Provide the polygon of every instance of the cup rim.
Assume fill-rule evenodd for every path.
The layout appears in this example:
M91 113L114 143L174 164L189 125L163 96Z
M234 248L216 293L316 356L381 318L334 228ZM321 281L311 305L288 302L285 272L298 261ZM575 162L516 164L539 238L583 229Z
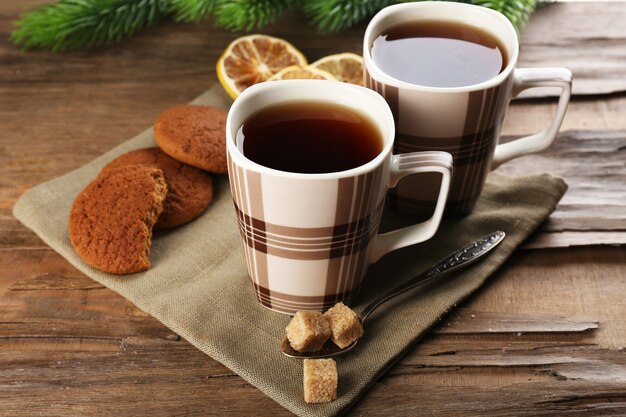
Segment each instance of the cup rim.
M308 80L294 79L292 80L279 80L259 83L246 88L235 100L228 113L226 124L226 145L228 155L232 158L235 165L280 177L303 180L318 180L354 177L373 171L387 159L392 151L395 134L395 124L392 112L384 98L374 91L364 87L343 82L327 80ZM317 96L303 95L298 99L275 100L256 109L277 104L299 102L328 102L338 104L350 108L343 99L345 94L358 95L364 95L380 107L380 113L375 114L371 111L366 111L361 108L355 110L361 112L371 119L378 128L384 142L383 147L376 157L364 164L347 170L324 173L302 173L279 170L262 165L246 157L236 145L236 131L241 125L234 126L233 116L244 103L251 100L259 100L259 96L266 94L271 90L288 89L299 89L304 90L308 88L314 91ZM329 89L335 89L342 90L341 97L331 100L323 93ZM255 112L250 112L244 119Z
M501 13L492 9L476 5L455 2L423 1L424 2L404 3L387 6L378 12L368 23L363 40L363 51L364 67L370 74L374 74L373 78L380 80L389 85L408 90L445 93L462 93L488 89L501 84L507 79L516 66L519 53L519 41L517 33L509 19ZM385 73L378 67L371 56L372 35L377 37L378 33L374 33L374 28L384 18L392 14L400 13L408 9L421 9L433 7L451 11L441 20L455 21L455 13L459 13L459 9L466 11L471 10L483 13L491 18L500 20L507 28L508 33L514 41L515 46L511 52L507 65L497 76L480 83L456 87L436 87L419 85L400 80ZM501 35L490 32L488 33L501 39Z

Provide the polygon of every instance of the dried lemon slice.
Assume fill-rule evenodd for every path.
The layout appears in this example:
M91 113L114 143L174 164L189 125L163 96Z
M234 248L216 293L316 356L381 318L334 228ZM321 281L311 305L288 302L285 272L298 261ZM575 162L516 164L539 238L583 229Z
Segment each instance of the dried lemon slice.
M286 68L280 71L276 74L271 77L268 81L278 80L297 79L310 79L333 80L337 79L330 73L326 71L316 68L309 66L301 66L295 65Z
M287 67L295 65L306 65L307 61L304 55L290 43L282 39L260 34L256 34L237 38L224 51L217 63L216 70L218 78L222 86L231 97L235 98L244 90L251 85L268 80L272 76Z
M363 58L360 56L353 53L341 53L324 57L313 63L309 66L326 71L332 74L337 80L363 86L364 85L363 68Z

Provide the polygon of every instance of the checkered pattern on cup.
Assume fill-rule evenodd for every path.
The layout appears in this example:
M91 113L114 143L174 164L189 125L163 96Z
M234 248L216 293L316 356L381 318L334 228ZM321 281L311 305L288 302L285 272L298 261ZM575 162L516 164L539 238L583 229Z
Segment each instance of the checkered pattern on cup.
M447 196L452 159L446 152L422 152L393 156L394 121L388 106L381 96L368 89L339 82L312 80L287 80L258 84L244 91L231 107L227 122L227 150L230 185L244 250L247 267L258 299L265 307L288 314L300 310L324 310L339 301L350 302L361 282L369 265L391 250L430 239L438 227ZM321 103L334 103L365 114L371 118L383 139L383 150L371 161L359 167L345 171L319 174L306 174L280 171L259 165L244 156L237 146L237 130L251 114L266 106L302 101ZM377 234L387 190L403 176L421 172L435 172L444 178L436 212L430 220L385 234Z
M363 46L365 85L385 97L395 118L396 138L394 153L437 150L449 152L454 158L453 177L445 215L463 215L471 211L482 189L488 172L510 159L547 148L554 140L561 124L570 98L572 75L566 68L538 68L516 69L519 45L516 31L504 15L488 8L460 3L426 1L393 5L382 9L370 22L365 33ZM496 77L478 84L451 88L421 86L395 79L381 70L372 59L371 50L374 40L387 28L411 22L417 24L421 21L441 21L473 26L492 35L505 50L509 63ZM546 86L561 88L559 103L553 120L547 130L504 144L499 144L502 123L510 100L525 89ZM388 200L391 206L405 212L422 215L432 213L434 209L440 182L439 176L433 174L406 178L391 192Z

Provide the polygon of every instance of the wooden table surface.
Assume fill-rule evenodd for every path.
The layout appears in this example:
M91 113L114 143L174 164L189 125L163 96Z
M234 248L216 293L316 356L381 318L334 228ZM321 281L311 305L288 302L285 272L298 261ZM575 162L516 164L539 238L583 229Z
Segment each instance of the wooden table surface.
M163 109L189 101L216 82L214 67L218 55L235 34L215 29L210 21L197 24L168 23L148 30L122 44L92 51L61 54L22 51L7 42L13 18L41 0L15 1L0 1L0 238L0 416L66 415L159 416L207 415L284 416L290 413L225 367L199 351L121 297L81 274L10 215L14 202L28 188L74 169L148 127ZM533 171L565 176L571 187L551 219L481 290L448 316L370 389L348 414L370 416L426 415L449 416L626 415L626 165L626 1L555 3L537 12L524 33L520 66L569 66L575 73L574 95L557 144L543 155L522 158L504 166L503 171L518 175ZM288 15L264 32L287 38L313 60L330 53L359 50L364 25L333 36L315 36L299 15ZM511 136L533 133L546 125L555 107L555 100L541 97L514 102L507 115L503 134Z

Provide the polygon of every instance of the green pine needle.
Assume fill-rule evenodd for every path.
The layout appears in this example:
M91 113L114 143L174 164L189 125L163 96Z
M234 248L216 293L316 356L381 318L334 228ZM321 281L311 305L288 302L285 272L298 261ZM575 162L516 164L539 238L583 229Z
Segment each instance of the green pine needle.
M500 12L508 18L519 33L520 33L521 29L527 22L530 16L534 11L537 6L537 0L471 0L470 3L486 7Z
M22 44L26 49L35 48L48 49L54 51L75 49L101 45L112 42L117 42L141 29L154 24L163 18L168 11L166 0L61 0L54 4L45 5L24 14L15 23L16 29L11 36L13 41L17 44Z
M316 26L321 32L334 32L351 27L372 16L381 9L391 4L405 2L409 0L310 0L303 3L302 7L312 24ZM503 13L512 23L519 32L536 7L537 0L450 0L485 6Z
M191 22L200 20L210 15L214 10L219 0L169 0L171 10L175 13L174 18L176 21Z
M334 32L351 27L367 18L372 16L381 9L389 5L398 2L391 0L309 0L303 2L302 7L310 22L323 32Z
M218 25L224 28L235 31L249 31L256 28L260 28L274 21L290 6L296 2L293 0L219 0L215 14L215 18Z
M118 41L171 15L178 21L197 21L212 15L219 26L236 31L248 31L259 28L273 22L289 8L301 8L310 22L322 32L334 32L351 27L369 18L381 9L391 4L409 0L177 0L58 0L55 4L45 5L23 14L14 24L15 28L11 36L12 40L28 49L37 48L57 51L92 47ZM549 0L450 0L480 5L499 11L509 18L519 32L537 6Z

